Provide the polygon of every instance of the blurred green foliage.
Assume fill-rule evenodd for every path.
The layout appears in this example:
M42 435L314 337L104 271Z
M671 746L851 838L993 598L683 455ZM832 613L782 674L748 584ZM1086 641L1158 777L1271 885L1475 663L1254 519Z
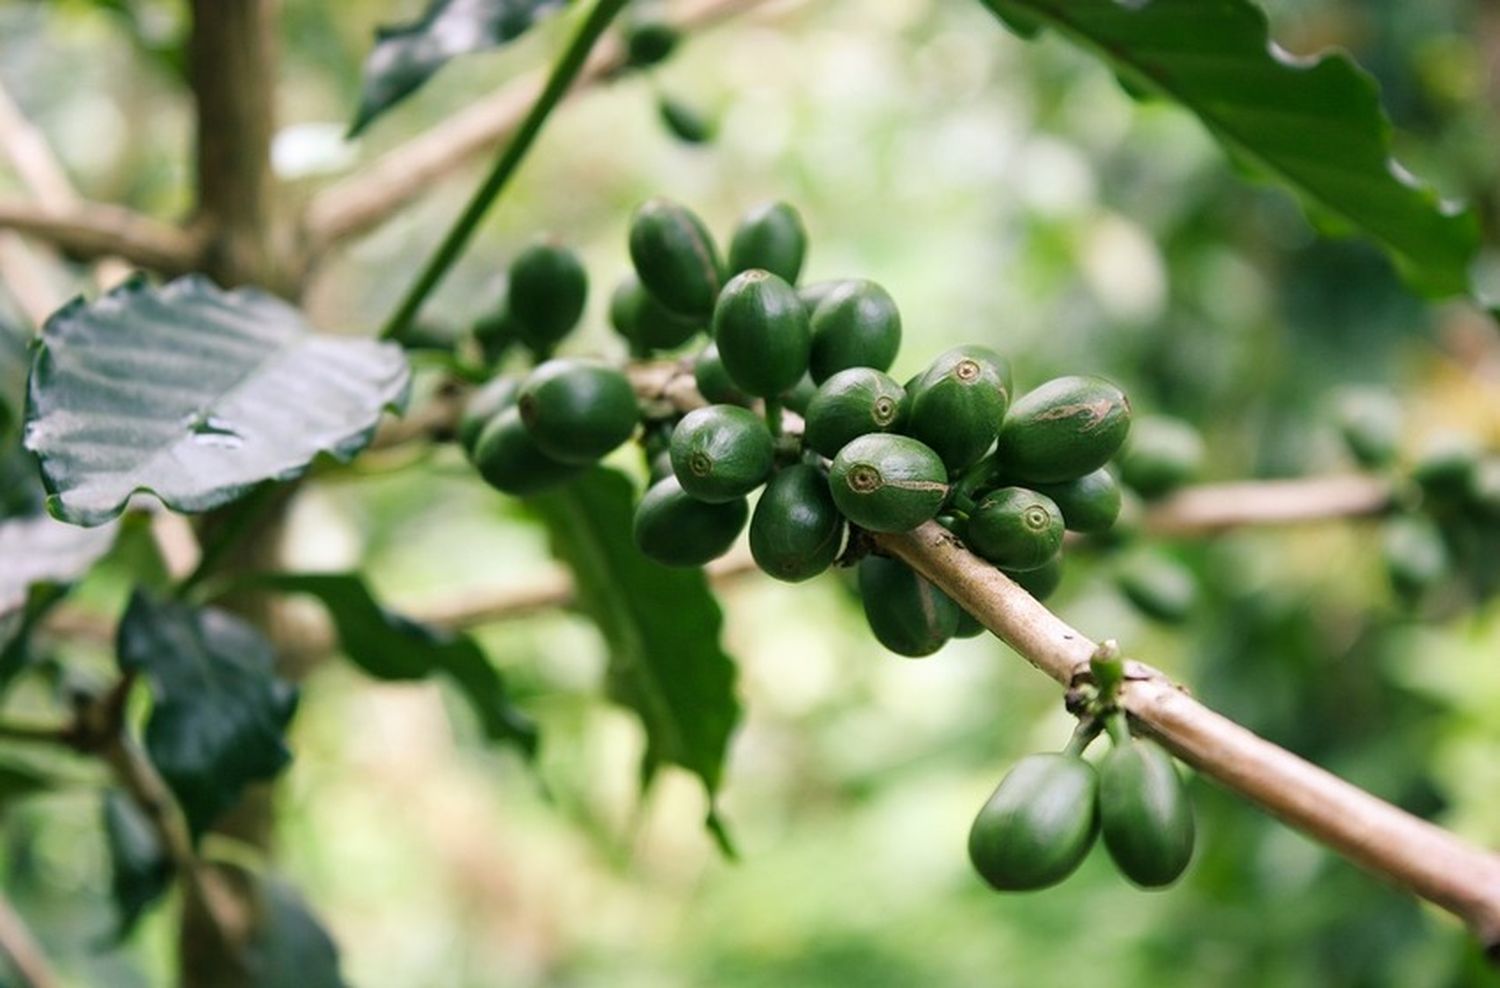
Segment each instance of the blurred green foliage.
M740 660L746 719L733 743L721 801L744 860L726 864L703 829L704 794L685 774L669 769L638 799L639 727L599 698L606 660L601 636L581 617L558 611L492 625L479 637L545 735L537 773L488 746L459 697L438 686L377 685L332 662L307 681L275 837L281 866L334 931L352 984L364 986L722 986L1109 985L1435 988L1495 984L1458 926L1199 781L1200 853L1179 887L1150 895L1124 886L1099 852L1065 885L1035 896L994 896L970 873L963 844L970 819L1006 767L1025 752L1062 745L1069 725L1054 687L991 639L963 641L916 663L880 652L840 576L793 589L752 577L725 591L728 647ZM807 277L870 276L891 289L908 327L898 380L951 344L982 341L1011 356L1022 388L1065 370L1117 378L1141 408L1185 417L1204 432L1215 480L1342 469L1329 403L1339 386L1369 382L1397 391L1409 413L1407 448L1444 426L1500 439L1500 341L1471 310L1419 303L1370 247L1320 239L1285 193L1244 181L1189 117L1165 104L1135 104L1100 67L1056 39L1027 45L1004 33L978 4L844 0L798 5L693 39L654 75L721 121L713 146L685 148L660 128L652 83L626 78L568 106L427 313L463 325L486 313L510 255L545 230L581 249L596 287L576 350L620 355L603 317L610 284L628 269L624 220L637 201L664 191L699 209L721 235L753 201L783 197L799 207L813 237ZM1248 532L1182 548L1205 598L1185 628L1146 624L1118 598L1103 568L1073 560L1055 603L1066 618L1183 678L1208 704L1377 793L1494 846L1500 835L1500 608L1402 610L1382 580L1373 527L1335 524L1291 533ZM0 78L54 142L87 195L171 217L190 205L188 100L160 57L183 29L178 3L136 0L131 33L106 3L0 3ZM408 610L480 587L524 587L553 573L542 530L444 451L398 471L356 466L302 497L288 539L300 568L364 569L379 595ZM1500 217L1500 133L1495 86L1500 19L1480 0L1277 0L1269 5L1277 38L1294 53L1343 44L1379 77L1405 162L1449 193L1476 201L1492 234ZM414 14L417 3L286 0L277 164L300 197L548 56L562 36L550 21L503 52L456 61L356 146L341 144L373 25ZM4 884L74 985L156 985L171 968L172 910L157 910L124 947L100 946L112 926L98 792L82 781L3 807ZM315 325L361 333L378 326L469 191L459 179L327 264L307 304ZM60 709L60 686L33 677L8 696L7 709L37 716ZM57 646L75 676L103 676L99 647ZM119 577L101 573L82 599L116 607Z

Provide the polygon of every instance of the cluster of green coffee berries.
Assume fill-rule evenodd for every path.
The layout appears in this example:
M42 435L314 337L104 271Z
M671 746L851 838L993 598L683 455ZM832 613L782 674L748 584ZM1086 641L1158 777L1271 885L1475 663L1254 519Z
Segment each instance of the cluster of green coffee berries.
M1162 888L1175 882L1190 862L1195 841L1195 823L1187 791L1170 755L1153 740L1132 737L1117 698L1125 669L1117 645L1107 641L1097 649L1091 661L1092 682L1070 692L1070 708L1081 716L1077 730L1063 752L1033 754L1016 763L981 809L970 830L969 851L973 866L990 885L1001 892L1040 889L1062 881L1080 865L1100 835L1118 870L1131 882L1143 888ZM1112 748L1097 767L1082 756L1101 728L1107 732Z
M1500 588L1500 454L1484 452L1476 436L1449 432L1430 437L1425 448L1402 470L1401 457L1403 415L1391 395L1370 389L1344 393L1335 411L1341 435L1352 458L1365 469L1386 475L1393 486L1393 510L1383 523L1382 555L1391 585L1401 599L1413 603L1442 588L1463 585L1476 597L1486 598Z

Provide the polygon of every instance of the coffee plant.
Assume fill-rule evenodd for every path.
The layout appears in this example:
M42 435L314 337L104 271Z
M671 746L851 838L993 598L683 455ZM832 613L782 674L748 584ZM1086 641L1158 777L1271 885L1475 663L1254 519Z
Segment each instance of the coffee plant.
M702 26L771 5L723 0L665 6L643 0L431 0L415 19L379 29L367 54L348 138L391 127L448 63L524 39L558 49L544 77L518 80L334 184L302 188L272 172L279 34L276 0L189 0L179 40L150 27L162 4L93 2L134 49L191 96L196 153L192 219L180 224L81 199L51 151L0 87L0 142L23 190L0 196L0 757L0 812L46 792L84 790L108 860L111 923L91 934L102 950L137 937L143 919L176 911L175 980L191 986L345 985L336 941L286 876L270 845L300 709L322 701L307 676L335 653L376 682L444 681L479 738L542 772L542 701L468 628L499 611L575 606L607 644L606 695L640 722L642 792L671 766L697 778L718 853L757 868L720 797L736 785L729 750L743 717L718 591L749 568L783 584L836 583L883 651L928 663L952 641L989 635L1057 682L1072 734L985 770L998 781L967 829L974 883L1004 894L1052 888L1084 867L1096 843L1129 887L1165 890L1250 826L1226 794L1258 807L1398 889L1453 914L1471 936L1460 973L1404 982L1348 965L1318 984L1480 984L1500 950L1500 861L1473 820L1442 830L1428 776L1385 801L1368 766L1328 748L1306 723L1364 709L1379 672L1362 669L1345 689L1301 697L1271 656L1256 670L1223 659L1329 636L1268 631L1302 612L1243 592L1234 556L1191 544L1230 529L1358 518L1394 602L1388 624L1483 614L1500 586L1500 454L1480 423L1457 433L1414 428L1389 385L1341 390L1321 415L1337 473L1208 483L1225 460L1213 411L1190 407L1222 364L1200 347L1111 361L1080 352L1049 376L1007 332L977 319L948 346L914 353L931 316L869 277L808 278L818 246L790 190L774 189L719 231L667 187L609 221L620 280L599 269L561 215L451 314L429 303L467 256L480 226L514 200L514 179L568 94L601 84L638 95L682 153L712 159L728 115L666 73ZM1481 210L1456 207L1398 165L1375 81L1346 55L1287 56L1252 0L980 0L1015 38L1080 49L1138 99L1182 108L1241 166L1295 196L1323 229L1360 238L1397 271L1405 293L1463 309L1493 351ZM457 478L545 533L567 583L447 618L393 611L360 569L289 569L279 545L294 511L325 488L392 475ZM449 229L404 233L432 254L380 274L401 295L380 326L320 332L309 300L331 257L491 147L496 158ZM1080 620L1139 628L1141 656L1215 607L1213 679L1201 687L1233 720L1110 638L1096 641L1047 608L1069 581L1097 579L1108 589ZM3 982L38 988L74 983L35 941L49 919L0 901ZM1288 720L1260 719L1239 691L1276 694ZM288 630L297 600L322 609L315 632ZM946 859L963 856L962 826L929 839ZM1216 856L1220 899L1251 884ZM24 873L29 836L18 826L6 882ZM1068 917L1080 940L1114 919ZM1363 631L1342 601L1324 622ZM849 958L836 983L875 983ZM75 756L61 763L10 754L49 749ZM1317 646L1299 646L1286 663L1318 664ZM1280 388L1274 368L1239 390ZM1133 401L1115 378L1146 383Z

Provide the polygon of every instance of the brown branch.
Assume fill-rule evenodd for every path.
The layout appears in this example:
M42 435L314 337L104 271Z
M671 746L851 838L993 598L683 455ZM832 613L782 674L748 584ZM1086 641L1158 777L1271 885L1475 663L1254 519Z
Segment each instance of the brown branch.
M1267 741L1196 702L1157 670L1132 662L1121 700L1134 719L1189 765L1368 870L1463 918L1488 951L1500 950L1500 857L1391 805ZM909 563L956 600L1025 659L1063 685L1071 685L1086 669L1096 643L1068 625L1000 572L974 556L942 527L930 521L912 533L875 536L878 545Z
M1148 534L1165 537L1206 535L1237 527L1264 525L1285 525L1380 514L1391 506L1394 489L1388 480L1368 474L1341 474L1305 478L1194 485L1150 506L1142 520L1142 530Z
M196 268L201 253L197 238L180 228L110 204L94 203L80 204L63 211L25 202L0 201L0 227L44 242L65 253L88 261L117 256L135 265L171 275L183 273Z
M362 170L321 191L310 203L302 220L309 251L316 256L342 241L369 232L473 159L491 152L513 133L544 84L544 74L536 73L509 83L427 131L395 147ZM768 0L691 0L678 8L673 21L682 31L698 30L765 4ZM574 93L605 80L619 71L624 63L624 49L615 39L597 47L581 72Z
M13 969L20 979L20 988L61 988L62 982L23 919L6 897L0 896L0 950L9 958Z

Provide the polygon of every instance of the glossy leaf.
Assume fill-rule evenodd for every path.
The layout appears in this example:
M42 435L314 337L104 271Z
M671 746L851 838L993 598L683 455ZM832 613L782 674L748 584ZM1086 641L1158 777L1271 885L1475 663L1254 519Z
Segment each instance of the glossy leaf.
M1167 97L1193 112L1229 151L1293 190L1316 210L1368 235L1386 249L1415 287L1435 295L1458 294L1468 289L1468 268L1478 249L1478 226L1472 214L1455 210L1391 158L1391 125L1380 104L1376 81L1341 52L1305 58L1290 55L1270 41L1265 13L1248 0L1153 0L1125 3L1114 0L982 0L1008 25L1047 25L1103 60L1130 88Z
M64 521L93 526L118 515L135 491L152 491L174 510L205 511L228 503L263 481L295 478L322 452L347 461L368 443L384 409L404 402L410 371L398 345L359 338L314 335L296 309L256 289L223 292L201 277L189 276L158 288L136 279L90 304L77 299L47 320L31 378L25 445L39 456L51 511Z
M337 945L295 888L275 876L260 879L260 924L246 947L247 988L343 988L347 983L341 974Z
M149 908L161 899L170 887L174 869L149 821L129 796L119 790L105 793L103 808L104 833L111 864L111 890L118 917L115 940L125 940Z
M254 627L225 611L209 608L198 609L176 601L158 601L137 590L122 618L118 634L118 661L122 671L138 674L148 681L155 702L145 728L145 750L181 804L194 837L201 835L238 797L246 785L274 777L291 759L283 736L297 705L297 688L275 676L273 647Z
M361 102L349 134L356 135L377 117L421 87L451 58L500 46L525 33L539 18L563 6L566 0L432 0L422 17L412 23L378 28L374 47L364 63Z
M424 625L382 607L358 574L280 574L267 578L270 586L286 592L311 594L327 607L346 656L369 675L382 680L419 680L439 672L453 679L473 707L488 738L516 744L529 755L535 754L538 739L534 723L510 701L503 679L473 637Z
M720 644L722 614L701 569L666 568L645 558L630 541L634 496L629 480L615 472L597 468L576 482L528 502L548 528L555 553L573 572L580 608L596 622L610 649L609 682L612 696L638 713L646 732L645 777L662 763L677 764L700 776L711 798L720 784L730 736L741 714L735 692L736 666Z

